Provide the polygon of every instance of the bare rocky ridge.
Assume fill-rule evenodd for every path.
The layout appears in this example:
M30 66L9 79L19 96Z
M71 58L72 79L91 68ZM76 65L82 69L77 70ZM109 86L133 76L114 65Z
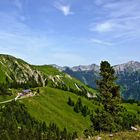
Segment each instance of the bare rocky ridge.
M126 71L130 72L139 71L140 69L140 63L136 61L128 61L130 62L126 63L114 66L114 68L117 73Z
M52 66L60 70L61 71L65 71L67 68L75 72L80 71L92 71L99 72L100 68L99 66L95 64L87 65L82 65L71 67L66 66L62 67L54 64ZM136 71L140 70L140 62L134 61L130 61L128 62L123 64L115 65L113 66L116 72L131 71Z
M38 84L42 84L40 85L45 86L45 81L47 80L45 76L39 71L35 69L29 64L25 62L24 61L8 55L0 55L0 61L2 74L3 73L6 75L3 75L3 79L8 79L10 83L11 82L14 81L20 83L25 83L32 80L33 81L37 83ZM2 80L1 82L3 82Z

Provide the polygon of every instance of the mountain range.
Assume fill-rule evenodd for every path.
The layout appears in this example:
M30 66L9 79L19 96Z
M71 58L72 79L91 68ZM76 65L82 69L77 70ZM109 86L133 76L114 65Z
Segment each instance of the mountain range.
M37 121L46 123L48 127L49 126L56 124L61 131L63 131L65 127L67 134L68 132L72 133L76 131L79 137L84 137L85 130L91 126L91 113L96 114L98 111L103 109L102 105L99 101L97 97L98 93L95 89L96 88L96 80L100 78L99 76L100 68L99 66L94 64L86 66L76 66L72 68L68 67L62 67L55 65L32 65L28 63L21 59L8 55L0 54L0 108L5 109L7 105L11 106L13 104L19 102L21 106L25 106L27 111L30 115L32 117ZM131 98L138 100L139 98L138 90L139 90L139 62L131 62L118 66L113 66L116 71L116 75L119 75L120 77L117 82L121 85L122 96L126 99L129 99L130 97L124 95L132 94ZM135 115L135 117L140 118L139 110L140 108L139 104L135 102L131 104L127 102L122 102L122 104L130 114ZM31 96L27 94L20 98L18 95L24 90L22 89L30 89L32 92ZM7 111L9 115L7 115L6 122L11 122L10 118L11 112ZM76 108L81 104L80 111L76 112ZM20 111L21 118L27 118L21 113ZM19 119L19 114L15 113L16 118ZM15 106L18 110L19 104L15 104ZM11 127L8 127L9 132L11 132ZM17 124L16 128L21 125ZM132 91L128 90L129 87ZM136 90L136 84L138 89ZM1 138L3 140L3 134ZM19 98L17 101L17 96ZM24 109L19 109L21 111ZM71 101L72 105L69 101ZM82 115L86 113L86 115Z
M63 67L55 65L32 65L22 60L9 55L5 55L1 54L0 57L0 72L1 78L0 83L4 83L7 84L7 83L12 87L21 86L26 88L30 87L43 86L49 85L51 87L57 88L68 91L76 92L82 95L82 91L85 95L93 95L96 91L92 89L97 89L96 82L100 77L99 76L100 68L99 66L95 64L87 65L82 65L71 67L66 67L68 66ZM120 85L121 89L121 93L122 97L126 100L131 99L140 100L140 63L135 61L130 61L127 63L113 66L114 70L115 68L116 75L118 78L117 83Z
M126 100L131 99L140 100L140 62L134 61L129 61L129 62L122 64L113 66L114 70L115 68L116 75L118 78L117 83L120 85L121 89L121 93L122 97ZM99 79L100 66L99 66L95 64L90 64L92 65L82 65L71 67L66 67L68 66L62 67L55 65L51 65L54 67L78 79L82 82L91 87L96 89L97 88L96 84L96 80Z

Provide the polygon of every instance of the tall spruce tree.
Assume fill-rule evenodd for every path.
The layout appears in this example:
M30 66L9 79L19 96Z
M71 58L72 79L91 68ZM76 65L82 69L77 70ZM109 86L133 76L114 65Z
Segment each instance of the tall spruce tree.
M114 69L113 68L107 61L102 61L100 67L100 78L97 82L98 90L100 94L100 100L103 106L103 109L95 111L97 113L92 116L91 114L92 128L95 130L99 132L103 131L110 132L114 132L119 130L120 129L120 125L118 125L118 123L120 124L120 120L119 116L120 110L120 102L119 87L115 82L117 78L116 78Z
M116 83L117 77L115 75L115 71L111 65L106 61L102 61L100 67L100 73L101 79L97 81L98 88L100 95L101 98L100 98L105 110L106 111L112 114L115 114L119 112L120 98L120 88Z
M102 61L101 63L100 70L100 80L97 81L98 89L98 90L100 94L99 98L103 106L104 107L96 110L95 110L94 114L92 114L90 119L91 119L92 124L90 128L84 131L85 136L91 135L92 136L98 132L116 132L121 130L130 129L131 126L137 124L139 119L134 116L125 110L126 109L121 106L120 92L120 88L116 83L117 78L115 75L115 71L111 65L106 61Z

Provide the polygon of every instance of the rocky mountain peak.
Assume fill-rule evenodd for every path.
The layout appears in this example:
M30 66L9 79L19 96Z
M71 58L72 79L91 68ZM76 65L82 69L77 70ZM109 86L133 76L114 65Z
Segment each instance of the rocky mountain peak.
M131 72L140 70L140 63L136 61L130 61L128 62L123 64L117 65L114 66L114 68L116 72L121 72L119 71L123 72L126 71Z
M90 64L92 65L83 65L75 66L71 68L73 71L99 71L99 66L95 64Z

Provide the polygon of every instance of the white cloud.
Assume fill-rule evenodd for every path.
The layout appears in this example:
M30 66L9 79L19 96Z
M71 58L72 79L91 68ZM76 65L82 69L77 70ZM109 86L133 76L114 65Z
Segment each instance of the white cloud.
M55 3L54 5L56 9L60 10L65 16L67 16L73 14L73 12L71 10L71 6L67 4L63 5L65 4L59 3Z
M114 23L109 21L106 21L102 23L98 23L91 26L94 26L90 28L90 31L105 32L108 32L113 30L113 27L116 25Z
M97 39L92 38L91 41L93 43L99 44L100 45L111 46L114 45L110 42L105 41Z

